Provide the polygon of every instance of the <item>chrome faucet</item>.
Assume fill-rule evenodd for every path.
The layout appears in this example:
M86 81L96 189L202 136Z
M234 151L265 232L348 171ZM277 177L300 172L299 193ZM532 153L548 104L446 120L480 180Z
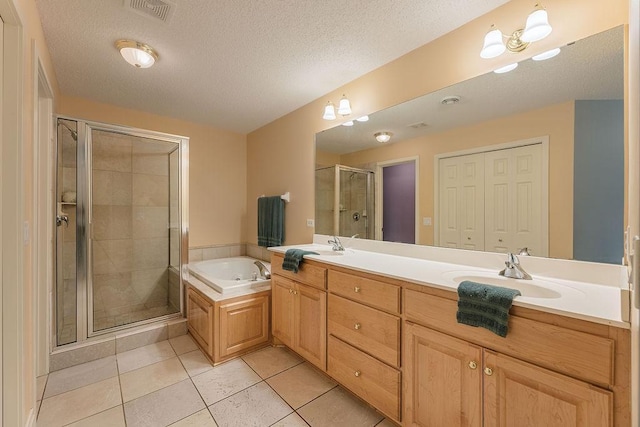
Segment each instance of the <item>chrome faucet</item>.
M332 245L332 250L335 251L344 251L345 249L340 240L336 235L335 237L334 235L333 240L328 240L328 243Z
M271 273L261 261L256 260L254 263L258 268L260 273L260 276L265 279L270 279L271 277Z
M519 279L532 280L532 278L520 265L518 257L512 253L507 253L507 260L505 263L506 266L505 269L499 272L499 275L510 278Z

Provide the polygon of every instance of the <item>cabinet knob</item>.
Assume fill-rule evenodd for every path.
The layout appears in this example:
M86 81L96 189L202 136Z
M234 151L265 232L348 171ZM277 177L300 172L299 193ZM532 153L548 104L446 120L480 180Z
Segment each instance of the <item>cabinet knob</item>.
M471 240L471 237L467 237L467 240Z
M359 370L354 372L355 377L359 377L361 374L361 373Z
M499 242L503 242L503 240L502 239L498 239Z
M354 328L355 330L359 330L361 328L361 324L359 323L355 323Z
M484 368L484 372L487 376L491 376L493 374L493 370L491 368L487 367Z
M469 368L473 370L475 370L477 367L477 363L474 361L470 361L468 364Z
M292 294L293 293L293 289L289 289L289 293Z
M297 290L293 290L293 294L296 295L298 294L298 291Z
M359 287L354 287L354 292L359 293L361 288Z

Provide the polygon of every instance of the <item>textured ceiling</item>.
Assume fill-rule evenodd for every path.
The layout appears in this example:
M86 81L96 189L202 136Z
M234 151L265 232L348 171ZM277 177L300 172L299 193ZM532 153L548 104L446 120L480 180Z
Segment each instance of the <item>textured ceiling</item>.
M317 148L323 151L342 154L358 151L379 146L373 135L379 131L392 131L391 143L513 114L573 100L622 99L624 91L624 34L621 26L562 47L560 55L545 61L526 60L520 63L517 69L505 74L489 73L415 99L373 114L367 123L356 123L351 127L337 126L316 135ZM460 96L460 103L453 105L441 105L441 99L452 95ZM418 123L427 123L426 127L415 129L409 126Z
M36 0L62 94L207 124L217 127L247 133L280 117L507 2L503 0L365 0L172 0L177 5L168 24L125 9L126 0ZM136 69L124 62L114 47L114 41L123 38L132 39L152 45L160 55L158 63L150 69Z

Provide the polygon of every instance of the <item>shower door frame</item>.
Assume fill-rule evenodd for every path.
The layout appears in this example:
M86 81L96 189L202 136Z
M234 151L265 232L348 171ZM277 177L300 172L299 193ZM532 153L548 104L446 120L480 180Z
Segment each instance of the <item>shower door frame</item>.
M104 337L119 331L174 318L183 317L185 311L184 288L188 266L188 238L189 198L188 189L189 137L137 128L91 121L56 114L55 120L68 120L77 122L77 175L85 178L77 180L76 233L76 293L77 297L76 341L68 344L58 345L57 332L57 304L52 299L52 332L54 349L76 345L96 337ZM94 331L93 304L93 293L91 253L92 162L91 151L93 130L109 132L178 144L179 156L178 166L179 170L178 198L179 202L178 213L180 228L179 251L179 280L180 308L178 312L105 329L98 331ZM56 299L56 291L51 296Z

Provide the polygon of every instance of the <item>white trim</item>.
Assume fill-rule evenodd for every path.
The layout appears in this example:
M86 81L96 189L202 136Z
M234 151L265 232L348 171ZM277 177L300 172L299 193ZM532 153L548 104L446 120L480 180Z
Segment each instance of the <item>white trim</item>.
M541 216L541 246L544 252L548 257L549 249L549 135L531 138L498 144L439 154L434 155L434 213L433 211L434 246L439 246L439 162L441 159L489 152L521 147L531 145L541 144L542 169L541 186L542 197Z
M412 162L415 164L415 222L414 226L415 236L415 244L420 244L420 231L420 220L419 177L419 156L412 156L397 159L382 161L376 163L375 195L375 240L383 240L382 230L383 210L382 187L383 189L383 168L400 164Z
M22 23L13 0L0 0L0 15L4 21L3 32L2 114L1 175L1 204L2 288L2 424L8 426L24 426L24 370L23 365L24 335L23 262L24 252L22 231L23 227L23 168L22 159L23 143L24 53Z
M29 412L27 420L25 424L26 427L36 427L37 417L37 416L36 412L37 408L32 408Z
M35 377L49 373L49 354L52 348L49 328L51 317L49 299L52 287L53 259L53 214L52 175L54 168L52 161L53 125L53 92L49 78L42 64L40 52L36 40L32 39L31 50L33 69L33 193L32 247L33 259L32 265L33 289L33 323L35 327L33 347L35 351Z

